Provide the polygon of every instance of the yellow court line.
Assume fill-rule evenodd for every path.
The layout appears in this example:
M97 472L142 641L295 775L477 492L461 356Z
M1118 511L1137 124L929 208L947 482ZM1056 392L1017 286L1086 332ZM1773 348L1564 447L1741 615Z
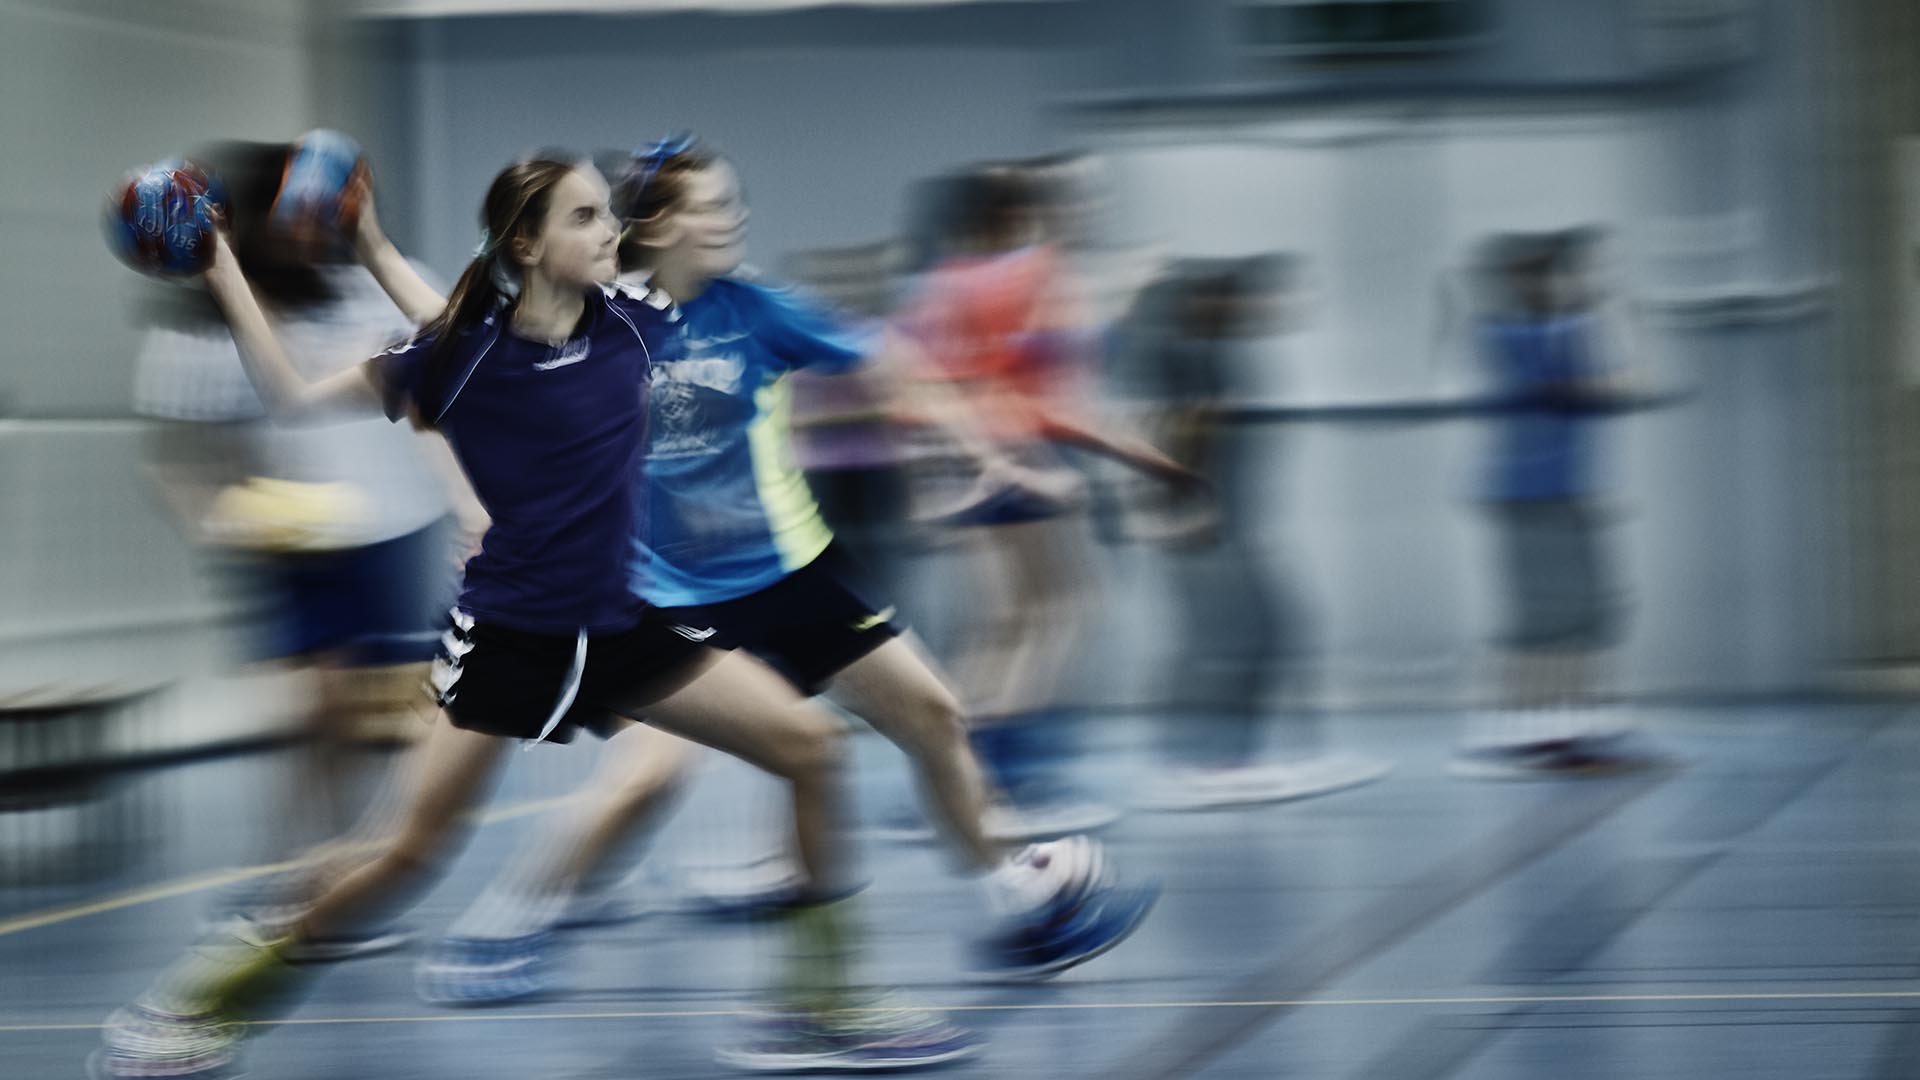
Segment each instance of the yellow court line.
M929 1006L943 1012L1037 1012L1332 1007L1672 1003L1733 1003L1757 1001L1902 1001L1920 998L1920 990L1904 991L1836 991L1724 993L1674 993L1551 995L1424 996L1207 1001L985 1004L972 1005L946 1004ZM752 1015L752 1009L645 1010L553 1013L450 1013L418 1016L293 1018L250 1022L250 1026L310 1026L709 1018ZM97 1030L98 1024L0 1024L0 1033ZM907 1011L901 1006L849 1010L862 1013L886 1013Z
M0 937L98 914L189 894L296 868L304 861L296 859L283 862L225 869L117 894L78 904L52 908L0 920ZM483 826L543 812L575 797L570 794L512 804L480 815L474 821ZM368 843L355 846L363 849L373 845Z

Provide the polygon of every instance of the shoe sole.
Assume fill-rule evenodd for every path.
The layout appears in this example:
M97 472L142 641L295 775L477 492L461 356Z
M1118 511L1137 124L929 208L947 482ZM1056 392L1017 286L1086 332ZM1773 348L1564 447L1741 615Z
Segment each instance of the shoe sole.
M244 1070L224 1069L220 1071L180 1074L171 1077L153 1076L141 1077L137 1080L247 1080L248 1075ZM135 1080L128 1077L116 1076L107 1070L105 1064L105 1051L97 1049L87 1055L84 1065L87 1080Z
M1105 955L1133 936L1156 906L1162 891L1158 886L1149 886L1138 891L1145 893L1145 901L1138 905L1132 917L1121 930L1093 950L1044 964L1018 968L995 969L984 973L984 981L1027 983L1043 981Z
M861 1072L866 1073L899 1072L938 1067L976 1056L983 1049L978 1043L907 1061L878 1062L861 1059L825 1058L814 1055L790 1054L766 1054L724 1049L716 1052L716 1059L720 1064L747 1071L777 1073Z

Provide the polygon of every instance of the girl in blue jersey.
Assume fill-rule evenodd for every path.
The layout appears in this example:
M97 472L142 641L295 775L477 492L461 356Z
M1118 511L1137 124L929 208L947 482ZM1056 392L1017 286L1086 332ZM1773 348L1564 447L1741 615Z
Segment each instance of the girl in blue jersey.
M991 907L1007 916L1004 928L986 941L982 962L1002 974L1043 977L1111 949L1137 926L1154 900L1152 889L1124 889L1108 881L1099 845L1083 837L1005 852L982 823L987 801L959 702L895 621L895 608L868 593L822 519L791 449L787 419L789 376L800 369L843 373L869 357L905 351L905 341L887 332L849 327L801 297L739 276L747 214L733 166L686 136L641 152L618 183L615 204L628 223L621 281L633 288L659 287L675 297L682 319L672 327L675 347L650 368L652 430L645 474L649 516L634 546L634 587L675 620L715 630L714 643L759 655L807 695L828 692L911 755L935 811L972 871L983 877ZM497 979L497 950L455 939L430 966L423 984L437 1000L499 1000L526 992L526 984ZM666 777L643 776L603 800L599 820L581 823L583 840L553 848L604 847L638 822ZM559 882L510 882L520 896L548 895ZM1017 480L1026 474L1008 465L999 475ZM532 934L525 941L543 949L550 938ZM765 1058L777 1061L780 1040L774 1039ZM598 856L597 850L570 861L579 865Z
M421 331L411 340L335 377L309 383L289 364L223 238L205 282L227 318L250 377L275 416L377 410L438 430L450 444L492 521L473 558L432 679L443 714L421 750L406 810L372 858L330 884L276 941L234 940L203 949L110 1023L96 1069L110 1077L212 1077L231 1066L244 1014L297 956L297 947L397 901L422 884L458 843L457 819L484 796L511 739L567 741L579 727L617 736L643 707L650 722L747 760L791 784L799 856L815 891L833 890L835 853L829 821L838 754L838 725L753 660L696 643L703 633L644 605L627 585L632 538L642 519L636 480L644 456L649 369L680 315L664 294L615 286L616 239L605 182L588 166L534 159L509 167L495 179L484 202L484 243L448 298L430 288L384 238L368 205L354 239L360 258ZM815 1045L850 1051L882 1044L900 1047L898 1065L951 1058L972 1048L971 1040L934 1017L873 1034L814 1022ZM810 1017L832 1016L843 986L816 964L801 992ZM828 917L800 926L811 948L836 944L844 931Z

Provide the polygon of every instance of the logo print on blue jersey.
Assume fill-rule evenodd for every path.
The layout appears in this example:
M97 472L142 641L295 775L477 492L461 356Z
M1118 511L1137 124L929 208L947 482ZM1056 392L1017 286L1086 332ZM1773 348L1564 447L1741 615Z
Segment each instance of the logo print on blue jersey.
M713 405L702 397L715 394L731 397L740 391L745 374L745 362L738 354L660 362L653 366L650 381L655 429L649 454L657 459L703 456L720 452L725 438L709 411Z

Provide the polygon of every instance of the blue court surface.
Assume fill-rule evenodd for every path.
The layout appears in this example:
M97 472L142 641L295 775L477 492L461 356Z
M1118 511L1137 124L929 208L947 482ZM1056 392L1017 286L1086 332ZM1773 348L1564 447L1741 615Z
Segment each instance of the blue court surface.
M1326 721L1332 746L1391 759L1397 769L1377 784L1297 803L1206 813L1131 813L1105 834L1125 874L1162 878L1166 896L1147 924L1125 946L1047 985L997 987L963 974L966 939L983 926L978 894L933 847L864 838L866 972L982 1031L990 1040L983 1057L935 1073L950 1077L1493 1080L1912 1078L1920 1075L1920 856L1908 787L1920 764L1920 726L1905 706L1768 703L1643 710L1647 731L1675 767L1611 779L1496 784L1455 779L1445 767L1462 718L1435 714L1346 715ZM423 1005L412 993L412 951L326 968L301 1011L250 1046L251 1075L274 1080L600 1080L729 1076L712 1051L739 1032L739 1010L773 975L780 940L771 925L712 923L677 907L675 880L688 867L752 853L778 794L731 762L710 762L692 798L656 843L646 890L658 914L570 938L566 991L539 1002L466 1012ZM108 840L107 870L81 880L0 890L0 1075L10 1080L77 1078L102 1017L141 988L189 940L212 887L265 860L259 825L285 781L284 752L257 752L148 770L106 796L126 824ZM590 743L518 754L486 821L448 876L404 921L425 934L442 928L594 758ZM1151 774L1145 718L1092 719L1080 778L1118 802ZM906 770L891 746L859 739L860 809L874 820L906 799Z

